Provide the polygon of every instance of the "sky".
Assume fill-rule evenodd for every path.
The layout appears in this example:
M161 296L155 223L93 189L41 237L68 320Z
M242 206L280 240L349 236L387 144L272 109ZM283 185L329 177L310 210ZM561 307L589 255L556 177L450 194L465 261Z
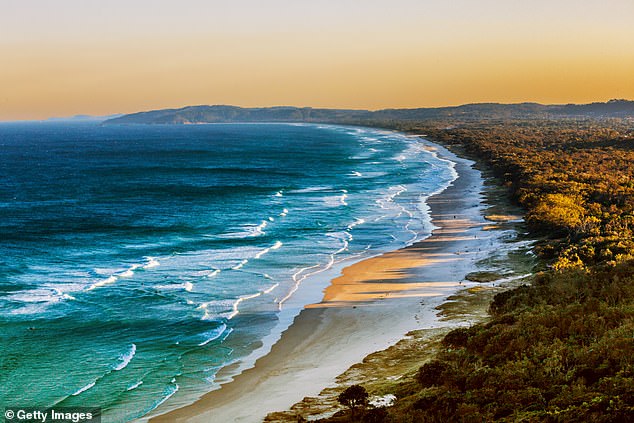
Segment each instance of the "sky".
M0 0L0 120L22 120L81 114L104 115L203 104L228 104L247 107L283 105L366 109L430 107L482 102L582 103L620 98L634 99L634 0L247 0L54 0Z

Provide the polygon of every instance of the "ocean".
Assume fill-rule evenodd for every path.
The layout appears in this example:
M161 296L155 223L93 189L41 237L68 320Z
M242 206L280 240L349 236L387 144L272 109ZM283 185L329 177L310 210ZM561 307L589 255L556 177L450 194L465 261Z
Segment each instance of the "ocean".
M104 126L96 123L0 123L0 404L22 406L101 406L105 422L125 422L190 402L222 382L217 373L230 364L236 372L248 367L258 355L264 354L306 303L318 301L329 280L348 264L411 244L430 235L432 227L425 198L446 188L456 177L452 163L437 157L422 140L397 133L358 127L299 124L244 124Z

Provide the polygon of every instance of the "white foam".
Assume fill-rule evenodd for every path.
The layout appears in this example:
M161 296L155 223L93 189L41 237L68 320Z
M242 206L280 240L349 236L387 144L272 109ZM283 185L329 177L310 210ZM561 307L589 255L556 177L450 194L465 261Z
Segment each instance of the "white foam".
M138 264L135 264L130 267L130 268L123 272L118 275L120 277L124 277L128 278L133 276L134 275L134 271L142 265Z
M203 303L198 306L197 309L203 310L203 315L201 318L201 320L208 320L212 317L210 314L208 309L210 304L212 304L212 302L205 302L207 303Z
M336 239L340 240L342 243L342 247L331 255L331 259L333 255L337 255L347 250L349 246L349 241L353 240L353 236L348 232L334 232L330 233L327 233L326 236Z
M340 240L343 245L336 251L329 255L328 261L325 265L319 264L302 268L291 276L294 283L287 295L278 301L278 308L281 309L284 302L286 302L297 290L303 281L310 277L328 270L335 264L335 256L349 249L349 243L354 237L348 232L343 232L337 232L327 233L326 236ZM318 269L309 273L305 273L305 272L312 269Z
M283 197L283 191L279 191L273 196L278 197Z
M143 267L143 269L148 269L156 267L160 265L160 262L154 257L147 256L149 257L145 257L147 261L147 265L146 263Z
M291 191L291 193L308 193L325 191L329 191L333 190L333 186L313 186L315 187L310 187Z
M227 316L227 319L231 319L238 315L239 313L238 306L244 301L258 297L262 295L262 291L254 294L242 296L237 299L233 305L233 309L231 313Z
M367 221L366 220L362 218L357 218L354 222L349 225L348 225L347 229L350 230L351 230L355 227L363 224Z
M287 295L278 301L278 308L281 309L283 305L297 290L303 281L307 278L311 276L322 272L329 269L327 268L319 269L323 265L319 264L314 265L306 267L300 269L292 275L292 279L294 283ZM304 273L307 271L316 268L320 270L309 273Z
M261 292L264 294L270 294L273 290L279 286L279 283L276 283L269 288ZM267 276L269 275L264 275Z
M31 315L45 312L49 304L31 304L29 305L25 305L20 308L11 311L11 315Z
M347 190L342 190L340 191L344 194L340 197L340 201L343 206L347 206L348 204L346 201L346 200L348 197Z
M213 237L227 239L241 239L260 236L265 234L264 230L267 226L271 218L267 218L267 220L262 220L260 224L257 225L253 224L246 224L242 226L244 229L243 231L235 232L230 232L218 235L213 235Z
M219 317L225 317L229 315L233 311L234 301L230 300L213 300L208 302L202 303L196 308L203 311L203 315L200 319L204 321L209 320L215 320Z
M113 275L105 279L100 281L93 284L87 288L88 291L107 285L109 285L115 283L118 279L117 275Z
M288 209L284 208L282 212L282 213L279 214L280 217L284 217L287 216L288 212Z
M268 253L273 250L276 250L282 247L282 242L278 241L276 241L274 245L270 247L266 248L259 252L254 256L255 259L259 259L264 255Z
M260 236L265 234L264 230L268 224L267 221L263 220L260 224L256 226L253 232L252 236Z
M206 339L202 342L197 345L199 346L203 346L214 340L220 338L227 328L226 324L222 323L219 327L212 330L204 333L202 334Z
M11 312L11 314L19 315L36 314L45 311L49 306L66 300L71 301L77 299L61 290L61 288L52 284L48 284L39 288L16 292L5 297L9 301L20 303L21 307ZM64 284L60 286L67 289L81 290L82 286L78 284Z
M212 272L207 275L208 278L212 278L219 274L222 271L219 269L214 269Z
M383 197L374 201L378 204L381 209L398 213L395 217L400 217L404 213L408 215L411 219L413 217L413 213L401 205L395 202L395 199L402 194L407 191L406 187L402 185L399 185L390 187L384 197Z
M142 380L134 384L129 386L126 390L126 391L130 391L135 389L144 383L143 382Z
M149 257L145 257L148 261L147 265L135 264L131 265L128 269L112 274L107 278L103 280L96 282L89 286L86 290L89 291L103 286L112 284L116 282L119 278L131 278L134 274L137 269L141 268L145 269L155 267L159 265L159 262L155 258ZM95 273L101 274L107 269L95 269Z
M156 403L156 405L149 411L151 411L157 408L174 395L179 389L179 385L172 382L176 379L172 379L171 383L175 384L169 386L164 390L164 394L166 394L166 396Z
M57 287L50 287L50 288L54 293L57 298L57 300L53 297L51 302L57 302L61 300L76 300L76 298L75 297L64 292L60 289Z
M124 369L130 362L135 355L136 353L136 345L133 343L125 354L121 354L119 357L120 363L113 367L113 371L118 371Z
M341 190L342 195L322 197L322 201L328 206L331 207L335 207L348 206L347 200L348 196L348 195L346 190Z
M160 290L165 290L169 291L178 290L185 290L189 292L193 289L193 284L188 281L181 284L171 284L159 285L155 285L154 288Z
M352 171L349 175L349 176L362 177L363 175L363 174L357 171Z
M247 259L243 259L239 264L231 268L233 270L239 270L250 261Z
M50 303L57 302L61 300L61 296L55 293L54 289L43 289L39 288L41 289L37 289L22 291L18 292L8 297L9 300L24 303Z
M86 385L78 390L74 393L73 392L72 396L76 396L86 391L94 386L96 386L95 385L97 381L96 380Z
M233 318L239 314L239 306L245 301L259 297L264 294L268 294L280 284L276 284L265 290L252 294L244 295L239 297L235 300L215 300L200 304L197 308L204 311L204 313L201 320L215 320L219 317L224 317L229 320Z
M113 274L120 270L121 269L113 268L95 268L93 272L99 275L104 276Z

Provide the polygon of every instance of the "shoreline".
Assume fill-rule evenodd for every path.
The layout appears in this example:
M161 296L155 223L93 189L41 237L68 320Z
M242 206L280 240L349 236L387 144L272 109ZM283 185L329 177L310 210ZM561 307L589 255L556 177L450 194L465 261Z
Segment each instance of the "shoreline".
M438 318L436 308L465 287L483 285L465 281L466 274L481 269L477 264L501 247L501 241L487 228L492 222L484 219L483 180L481 172L473 168L474 162L457 156L443 147L421 140L442 158L454 162L458 177L447 189L427 199L434 229L429 237L410 246L361 261L344 268L341 274L325 289L323 301L305 307L267 354L257 360L254 367L246 370L218 389L205 394L193 404L153 417L151 421L260 422L271 412L288 409L305 397L318 395L323 388L333 386L337 377L370 354L391 347L413 330L455 327L458 323L443 322Z

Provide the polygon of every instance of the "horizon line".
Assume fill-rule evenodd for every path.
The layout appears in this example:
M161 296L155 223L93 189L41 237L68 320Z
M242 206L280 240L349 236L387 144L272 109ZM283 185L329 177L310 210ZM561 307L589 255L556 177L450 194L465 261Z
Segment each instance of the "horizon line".
M233 107L243 109L264 109L287 108L303 109L332 110L359 111L376 112L392 110L444 109L475 105L501 105L505 106L520 105L557 106L604 104L621 101L626 102L634 102L634 99L618 98L613 98L603 101L599 100L586 103L576 103L572 102L562 103L542 103L535 101L524 101L507 103L491 101L476 102L439 106L403 107L391 107L376 109L350 108L340 107L322 107L283 105L265 106L241 106L230 104L203 104L187 105L179 107L169 107L150 109L126 113L117 112L104 115L93 115L80 113L69 116L52 116L41 119L16 119L8 120L0 119L0 123L23 123L34 122L43 123L51 121L74 120L86 119L87 120L96 120L102 118L106 120L134 114L166 110L171 110L175 111L198 107Z

